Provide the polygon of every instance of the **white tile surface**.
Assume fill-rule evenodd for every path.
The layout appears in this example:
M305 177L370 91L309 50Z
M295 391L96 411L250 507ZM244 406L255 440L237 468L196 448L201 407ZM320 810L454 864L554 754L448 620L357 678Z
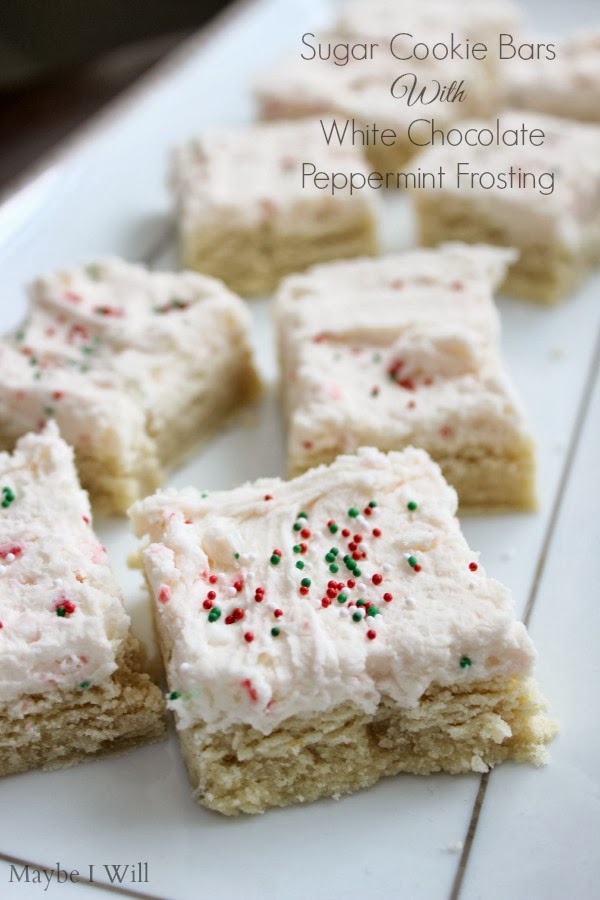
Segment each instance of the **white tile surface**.
M352 797L231 822L193 805L174 736L166 744L58 773L30 773L0 782L0 853L69 868L149 861L149 882L142 890L170 900L259 900L393 900L434 900L449 897L479 784L478 777L397 778ZM164 78L104 118L104 124L0 208L1 328L13 326L23 311L22 282L45 268L106 252L143 259L167 231L169 208L164 182L167 146L206 124L242 122L251 115L245 84L257 68L298 43L298 36L312 27L328 4L317 0L257 0ZM507 765L491 776L463 885L466 899L595 897L600 866L593 840L600 824L596 706L599 574L598 563L598 399L596 395L543 572L532 625L540 653L539 677L562 723L562 735L554 746L552 765L540 771ZM538 440L540 463L540 510L535 514L468 518L462 523L473 547L480 550L487 569L512 587L519 610L524 611L535 577L590 364L600 317L598 276L558 309L550 310L502 299L505 354L529 409ZM211 489L231 486L243 479L283 472L283 432L272 385L275 369L267 303L253 303L255 343L264 374L272 384L255 421L230 429L172 479L174 485L191 483ZM139 575L126 569L125 558L134 543L122 521L103 521L98 528L125 589L137 632L149 640L152 631ZM387 199L384 240L389 251L409 246L413 237L405 199ZM569 30L590 16L587 0L575 0L567 7L546 1L549 20ZM0 898L27 897L22 885L5 886L6 863L0 862ZM94 899L99 889L62 885L54 887L56 898L75 891ZM542 26L540 2L529 4Z

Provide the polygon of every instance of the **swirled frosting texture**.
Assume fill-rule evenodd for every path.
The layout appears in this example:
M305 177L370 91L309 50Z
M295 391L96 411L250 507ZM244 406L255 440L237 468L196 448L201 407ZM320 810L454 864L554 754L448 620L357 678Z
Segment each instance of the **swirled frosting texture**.
M365 447L357 455L340 457L330 466L317 468L290 482L267 478L228 492L203 495L194 489L162 491L134 505L131 514L136 534L145 537L144 568L157 608L172 704L182 729L203 721L212 732L243 722L267 734L289 716L314 714L350 701L372 714L383 694L405 707L415 706L430 684L451 685L524 674L530 670L535 654L524 626L515 619L509 591L486 575L463 537L456 516L456 494L424 451L413 449L387 454Z

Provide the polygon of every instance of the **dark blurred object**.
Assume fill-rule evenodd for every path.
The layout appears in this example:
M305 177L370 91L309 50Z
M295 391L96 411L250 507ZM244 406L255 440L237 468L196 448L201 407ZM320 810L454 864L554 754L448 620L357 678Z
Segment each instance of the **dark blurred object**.
M5 87L82 64L118 47L163 35L195 29L228 4L225 0L120 0L0 0L0 87Z
M184 0L54 0L0 0L0 190L77 126L148 70L187 36L232 1L189 2Z

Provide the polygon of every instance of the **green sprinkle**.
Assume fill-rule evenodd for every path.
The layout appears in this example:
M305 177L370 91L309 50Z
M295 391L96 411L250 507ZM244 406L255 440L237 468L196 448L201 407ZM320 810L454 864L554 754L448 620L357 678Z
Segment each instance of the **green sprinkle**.
M79 684L79 688L82 690L86 690L90 688L91 686L91 682L89 681L84 681Z
M36 371L34 374L34 380L40 380L41 378L41 373L40 371Z
M359 577L360 577L361 573L361 571L359 568L355 567L353 571L354 576Z
M90 264L85 267L86 273L91 280L97 281L101 280L102 276L102 270L100 266L96 264Z
M180 692L176 691L172 691L169 695L169 700L176 700L180 698L181 696Z
M301 512L298 514L298 518L301 519L308 519L308 516L306 512Z
M302 547L298 544L293 546L293 552L296 553L301 553L302 551Z
M278 555L274 554L270 557L270 561L272 565L278 565L280 561L280 557Z
M212 623L216 621L220 618L221 614L221 610L217 607L213 607L210 611L208 617L208 621Z
M375 616L379 614L379 610L377 606L373 605L372 605L368 607L367 612L367 616Z
M342 592L338 595L337 599L339 603L344 603L347 599L347 594L346 594Z
M336 558L334 554L330 552L328 552L325 556L324 558L327 563L331 563L334 562L335 558Z
M335 534L339 530L339 526L337 524L333 523L329 525L329 529L330 533Z
M95 348L92 346L86 345L81 348L81 352L86 355L89 355L93 353Z
M332 563L329 567L329 571L333 574L334 574L338 573L339 569L338 565L334 563Z
M15 495L10 487L4 487L2 490L2 495L3 497L1 505L4 508L8 508L15 499Z
M296 562L296 568L301 569L303 569L305 564L304 563L302 560L300 560Z
M64 607L65 606L58 606L56 609L56 615L59 617L65 617L66 615L66 611Z
M382 358L381 353L377 352L373 354L372 361L377 363L381 361Z
M461 658L460 663L461 668L465 669L466 668L470 667L472 664L471 658L465 656Z
M204 499L208 497L208 492L201 492L200 496L203 500Z
M301 580L301 585L305 587L310 587L311 585L311 579L307 577L306 577Z
M411 511L415 511L418 507L417 503L414 501L409 501L407 505L408 510Z
M351 507L348 511L348 515L352 518L356 518L359 514L359 510L355 507Z
M362 619L362 617L360 613L358 612L354 612L352 616L353 621L356 622L360 622Z
M300 522L296 522L293 526L293 530L298 531L299 531L302 529L302 525Z
M410 566L414 568L415 565L417 565L417 561L416 557L412 555L408 557L407 561Z
M25 338L25 332L22 330L16 332L15 336L16 340L22 342Z
M274 638L275 637L279 636L280 632L280 629L277 627L273 627L271 630L271 634Z
M240 555L238 552L235 552L234 554L234 558L237 559L239 559Z
M366 606L366 602L364 599L360 599L356 601L356 605L359 607L363 607Z
M45 406L44 407L44 414L48 417L53 416L55 412L55 410L53 406L47 405Z
M370 501L368 505L370 508L374 508L377 507L377 503L374 501Z

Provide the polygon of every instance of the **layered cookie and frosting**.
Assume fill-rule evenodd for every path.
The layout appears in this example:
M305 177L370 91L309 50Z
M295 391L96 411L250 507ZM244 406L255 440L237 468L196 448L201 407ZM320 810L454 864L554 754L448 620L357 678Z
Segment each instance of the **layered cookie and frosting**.
M71 450L60 438L54 422L40 435L23 436L12 455L0 453L0 774L5 775L39 766L54 768L158 739L164 731L162 694L140 670L140 656L106 552L93 532L88 497L78 484Z
M476 554L467 546L456 518L456 496L425 452L413 449L385 455L374 449L363 449L293 480L263 479L228 492L201 494L196 489L165 490L133 506L133 528L144 541L144 569L155 607L177 726L195 794L203 804L230 815L352 791L394 772L481 771L508 757L541 763L545 758L544 744L554 731L530 676L535 653L524 626L516 621L509 591L486 576Z
M521 404L501 360L499 348L500 322L491 294L515 255L510 251L454 244L434 250L417 250L373 260L334 263L285 279L276 298L275 309L283 398L288 420L288 458L292 475L368 444L393 451L411 444L426 449L439 463L448 481L456 488L463 508L529 508L535 503L533 442Z
M78 471L96 506L110 512L124 512L132 501L154 489L163 479L165 468L180 460L185 451L219 427L229 414L257 395L258 385L248 340L249 316L242 302L214 280L192 273L151 272L143 267L113 259L57 272L30 285L30 308L21 328L0 341L0 446L9 449L18 437L55 419L64 438L75 448Z
M373 192L352 195L348 184L351 174L366 175L362 153L359 147L326 145L318 121L301 121L208 131L177 149L173 154L171 180L176 202L181 261L185 266L218 277L244 297L271 293L283 276L321 261L377 253L376 204ZM314 176L321 172L337 172L340 184L346 177L347 187L334 192L314 183Z
M535 112L510 110L502 113L495 122L473 121L461 125L462 136L470 138L452 146L447 137L439 136L417 160L424 171L445 171L443 183L433 187L430 182L412 193L417 219L420 243L431 247L449 239L517 248L519 254L509 268L502 288L509 293L542 303L554 303L570 294L590 268L600 261L600 127L557 118Z

